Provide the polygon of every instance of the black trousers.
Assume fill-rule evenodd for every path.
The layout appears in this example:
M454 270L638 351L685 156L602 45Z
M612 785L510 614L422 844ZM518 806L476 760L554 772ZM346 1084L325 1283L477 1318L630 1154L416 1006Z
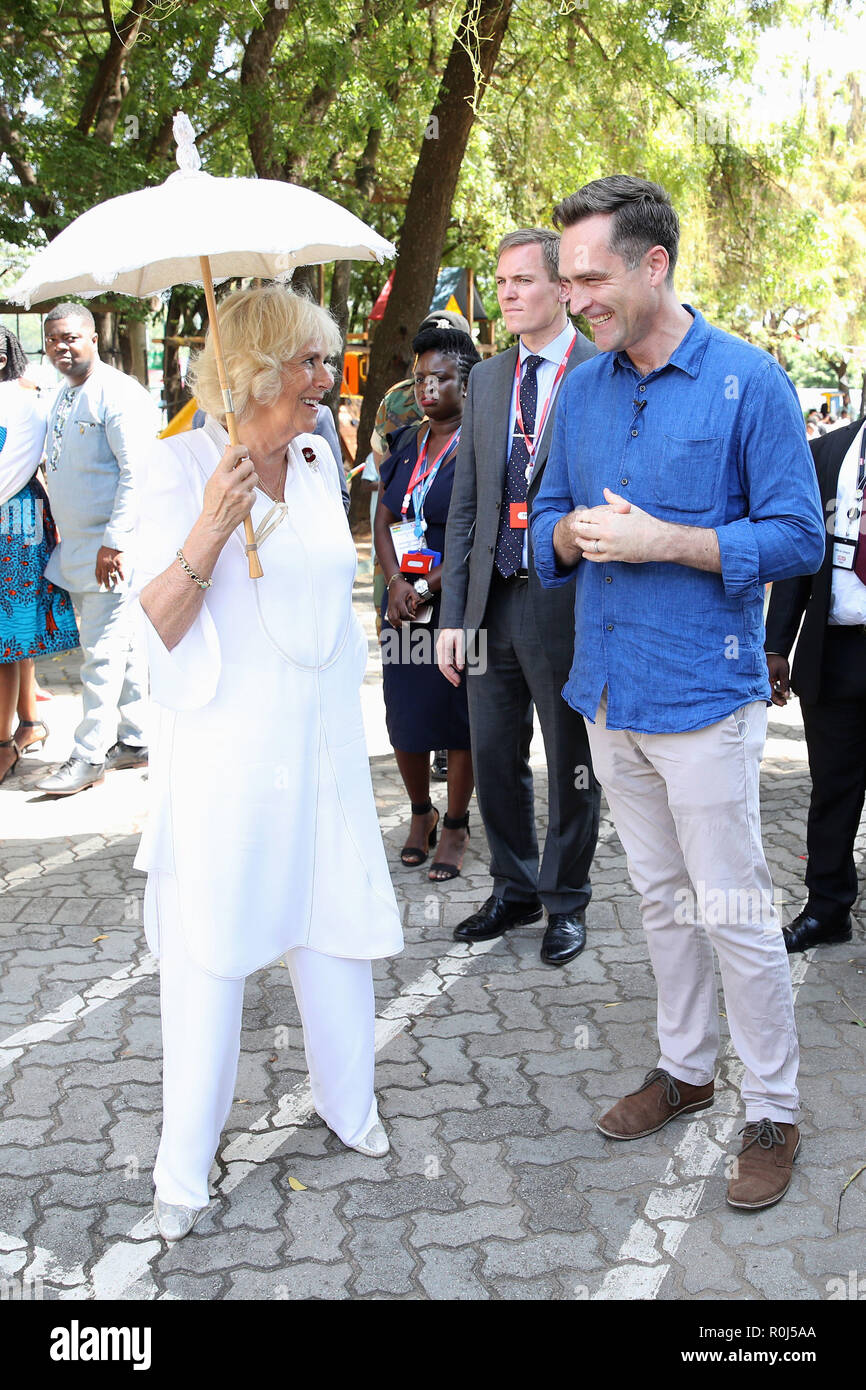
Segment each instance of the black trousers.
M801 703L812 784L807 830L808 865L805 877L809 910L823 920L846 915L858 896L858 880L854 857L854 847L866 795L866 634L860 628L828 626L825 636L819 701L813 704Z
M598 836L600 789L594 775L584 719L568 706L560 693L569 673L551 664L542 635L535 628L527 583L494 580L485 615L481 650L487 661L466 676L476 794L491 853L490 869L494 893L512 902L539 896L549 912L568 912L585 907L591 896L590 871ZM535 819L533 779L529 764L529 748L533 730L533 707L537 709L545 746L548 775L548 830L540 865Z

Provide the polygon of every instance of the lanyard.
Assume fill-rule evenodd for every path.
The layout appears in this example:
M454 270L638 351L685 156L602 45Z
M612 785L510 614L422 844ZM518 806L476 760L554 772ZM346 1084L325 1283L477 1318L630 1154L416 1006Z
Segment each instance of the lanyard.
M446 456L460 438L460 426L450 437L442 450L432 463L425 470L430 434L429 428L426 435L404 496L401 513L405 520L412 497L416 493L415 507L416 519L416 530L423 529L423 503ZM426 487L422 487L426 480Z
M552 385L545 400L540 419L534 438L531 443L524 429L520 401L520 389L521 361L518 353L515 374L515 394L516 426L523 438L529 457L527 468L527 478L531 475L537 443L542 438L547 415L551 402L564 373L577 336L576 331L559 365Z
M853 504L847 509L847 517L849 521L854 521L860 518L865 484L866 486L866 426L861 433L858 465Z

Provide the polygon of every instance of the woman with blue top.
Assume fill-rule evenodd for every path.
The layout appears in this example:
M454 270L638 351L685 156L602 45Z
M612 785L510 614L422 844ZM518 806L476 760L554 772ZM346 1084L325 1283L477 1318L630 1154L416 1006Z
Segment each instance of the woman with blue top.
M441 748L448 749L448 810L444 817L439 849L427 876L435 883L458 876L469 836L468 807L474 786L465 682L455 689L442 675L435 660L433 635L438 627L445 534L469 371L481 359L470 337L459 330L422 328L411 345L417 356L414 374L416 400L425 417L390 436L391 452L382 464L374 534L377 555L387 581L381 635L384 693L388 733L411 804L412 822L400 861L409 868L424 864L437 840L439 816L430 799L430 751Z
M69 594L44 578L43 572L57 539L46 493L37 476L46 434L46 411L33 384L23 376L29 362L15 334L0 325L0 784L11 773L22 753L44 743L50 731L37 712L34 658L68 651L78 646L78 632Z

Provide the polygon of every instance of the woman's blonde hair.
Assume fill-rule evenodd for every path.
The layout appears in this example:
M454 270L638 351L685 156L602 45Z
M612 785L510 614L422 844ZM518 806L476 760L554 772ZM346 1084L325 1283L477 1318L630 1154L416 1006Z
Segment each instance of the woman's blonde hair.
M343 343L336 324L327 310L282 285L272 284L259 288L234 292L224 299L218 309L220 333L236 418L241 419L256 401L267 406L275 401L283 390L283 366L312 342L326 356L338 353ZM188 376L194 395L207 414L224 420L225 408L218 378L212 335L208 333L203 349L191 363Z

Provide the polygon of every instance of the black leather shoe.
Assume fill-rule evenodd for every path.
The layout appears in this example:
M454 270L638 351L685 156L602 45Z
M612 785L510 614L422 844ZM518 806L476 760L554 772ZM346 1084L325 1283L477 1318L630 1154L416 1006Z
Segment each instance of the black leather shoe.
M35 784L35 789L44 793L56 796L71 795L91 786L101 783L104 779L104 763L93 764L74 754L55 771Z
M571 913L550 913L540 952L541 961L556 966L561 966L575 957L584 949L586 942L586 930L583 910L578 909Z
M805 907L787 928L783 928L783 934L788 953L797 953L815 946L841 944L852 940L852 919L849 912L843 921L838 919L835 923L819 920Z
M105 758L105 769L109 771L148 766L148 750L146 746L131 745L121 742L116 742L108 751Z
M512 927L537 922L544 915L540 900L508 901L494 894L490 896L479 910L467 918L454 929L453 936L455 940L475 942L489 939L499 936Z

